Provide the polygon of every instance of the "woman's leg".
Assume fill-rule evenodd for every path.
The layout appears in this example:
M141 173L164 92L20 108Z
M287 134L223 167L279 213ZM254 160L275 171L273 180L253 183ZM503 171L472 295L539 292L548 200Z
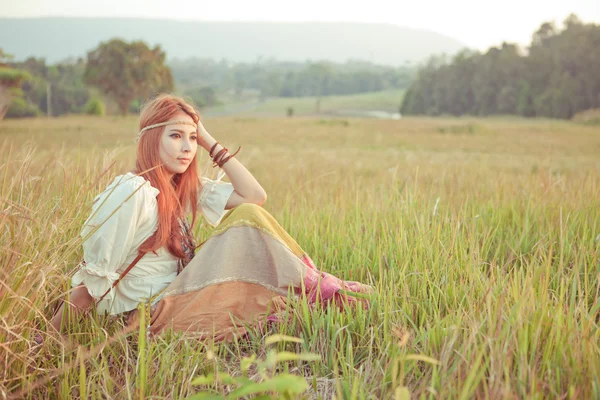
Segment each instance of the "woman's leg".
M302 248L267 210L260 206L252 203L243 203L230 211L223 219L212 235L221 233L233 226L240 224L247 224L268 232L286 245L295 255L300 257L305 254Z
M287 309L286 299L290 292L307 295L309 303L346 303L352 292L359 292L365 289L357 283L344 281L317 269L310 258L297 243L266 210L255 204L245 203L228 212L206 241L200 247L195 256L186 267L167 287L150 322L152 334L157 334L168 328L195 334L202 338L212 338L216 340L225 340L245 334L247 324L252 325L267 317L271 321L278 321L277 315Z
M348 292L370 292L373 288L360 282L346 281L318 269L311 258L277 221L269 212L260 206L249 203L244 203L230 211L224 218L213 234L223 233L228 229L237 225L246 225L254 227L268 233L286 246L307 268L304 280L304 286L310 302L327 301L337 298L348 298L338 294L342 289Z

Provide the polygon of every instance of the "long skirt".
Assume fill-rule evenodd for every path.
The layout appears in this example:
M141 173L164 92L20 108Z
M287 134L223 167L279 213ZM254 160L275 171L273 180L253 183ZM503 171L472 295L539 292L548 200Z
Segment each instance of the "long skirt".
M228 212L209 238L201 246L192 260L164 291L161 300L153 306L150 318L150 335L156 335L169 328L175 331L182 331L200 338L230 341L245 335L248 327L270 321L276 321L289 305L289 296L302 296L311 304L344 304L369 305L363 296L354 297L352 293L368 293L373 287L352 281L344 281L329 274L318 270L311 259L296 242L265 209L257 205L245 203ZM135 313L128 323L135 321L139 316Z

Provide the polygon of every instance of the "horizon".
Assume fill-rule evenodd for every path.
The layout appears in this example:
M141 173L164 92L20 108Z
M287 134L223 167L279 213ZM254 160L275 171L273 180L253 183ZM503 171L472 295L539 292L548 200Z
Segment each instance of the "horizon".
M574 0L568 4L559 0L532 0L528 2L517 0L508 0L502 4L472 0L455 0L452 4L438 3L434 0L426 0L418 4L404 5L391 5L385 0L372 0L368 9L356 4L348 4L340 0L304 0L302 8L280 4L275 0L263 0L248 4L239 0L225 0L217 4L200 1L191 3L185 0L173 0L167 5L156 0L145 1L135 0L128 1L108 0L100 4L70 0L56 0L50 4L41 0L24 0L0 9L0 18L105 18L163 20L216 23L335 23L386 24L411 29L434 32L461 42L467 47L478 50L485 50L493 46L498 46L505 42L514 43L524 48L530 44L533 33L545 22L554 22L558 28L570 14L574 14L585 23L600 23L600 2L596 0ZM107 14L106 9L116 10Z

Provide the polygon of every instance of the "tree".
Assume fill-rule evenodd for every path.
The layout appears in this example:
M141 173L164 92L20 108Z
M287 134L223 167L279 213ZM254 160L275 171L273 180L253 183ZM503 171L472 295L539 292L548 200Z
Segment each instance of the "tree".
M499 47L492 47L482 54L463 52L455 56L451 63L434 58L421 67L405 96L402 108L402 114L426 114L430 115L451 114L491 115L496 114L517 114L528 117L539 116L567 119L581 111L600 107L600 54L596 49L600 47L600 25L582 23L576 16L571 15L564 22L562 31L551 22L544 22L534 34L527 54L523 54L517 45L504 43Z
M208 86L198 88L197 87L186 90L184 93L187 97L191 98L192 101L197 107L202 108L209 106L214 106L220 104L214 89Z
M12 55L6 53L0 48L0 120L2 120L6 114L14 97L21 97L22 93L20 89L21 83L25 80L30 79L30 75L27 72L8 67L4 61L12 60Z
M23 70L29 73L33 77L24 82L21 87L24 98L28 104L34 106L43 112L53 116L82 112L91 95L89 87L84 83L83 76L86 66L83 59L69 59L53 65L46 65L45 60L31 57L23 62L12 63L11 67Z
M137 41L129 43L119 39L114 39L108 42L104 42L87 54L87 63L84 76L86 82L96 87L107 96L115 100L122 114L125 115L131 102L135 99L150 97L153 93L173 90L173 79L169 67L165 65L166 55L158 45L151 49L142 41Z

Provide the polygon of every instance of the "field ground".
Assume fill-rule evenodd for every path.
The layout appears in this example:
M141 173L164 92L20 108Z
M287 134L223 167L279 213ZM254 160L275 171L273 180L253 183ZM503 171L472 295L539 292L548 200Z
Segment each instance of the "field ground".
M346 118L260 118L248 117L207 118L205 126L216 138L231 148L244 147L238 157L252 171L270 196L265 206L324 270L344 278L372 284L377 288L368 310L305 309L300 299L291 324L272 326L266 335L283 334L301 338L304 343L267 344L258 330L240 343L213 346L171 334L146 343L143 330L123 337L119 323L97 315L73 326L68 345L48 339L46 349L32 348L31 333L44 328L82 254L79 233L95 195L115 176L133 167L137 118L69 118L0 121L0 343L0 393L29 398L181 398L209 389L225 393L233 388L223 383L199 385L195 377L217 371L239 376L241 358L254 354L261 359L272 349L318 354L320 361L286 361L275 371L250 368L247 375L252 379L282 371L307 378L306 398L551 398L600 398L600 300L600 128L553 120L404 118L400 121ZM286 104L262 105L283 115ZM199 239L209 234L207 226L197 229ZM203 162L208 175L215 173Z

